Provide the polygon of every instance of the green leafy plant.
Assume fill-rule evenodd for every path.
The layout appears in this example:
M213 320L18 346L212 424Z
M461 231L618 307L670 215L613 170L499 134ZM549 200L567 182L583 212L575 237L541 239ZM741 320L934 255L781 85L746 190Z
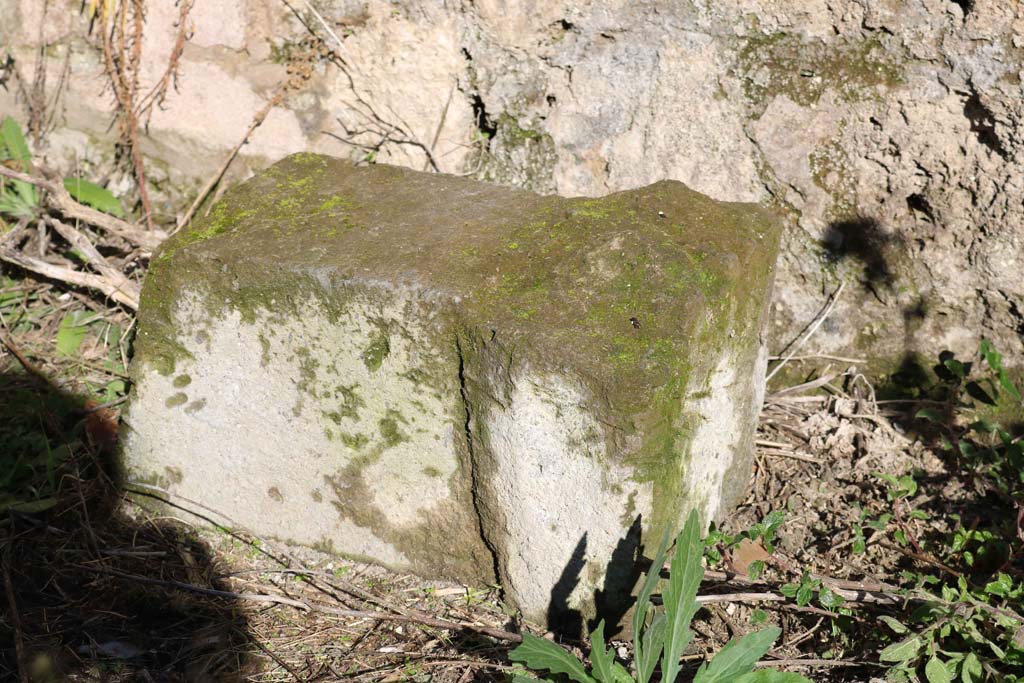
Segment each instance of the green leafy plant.
M976 362L962 362L949 353L943 353L935 370L940 382L930 393L940 399L917 411L915 417L932 430L951 467L980 497L988 512L985 522L980 516L965 527L960 516L952 513L940 521L913 506L922 484L912 476L875 475L886 483L886 493L893 510L874 519L864 518L864 527L889 536L901 547L909 548L918 565L901 573L901 584L911 608L908 614L879 616L891 643L879 653L879 661L889 665L888 680L939 683L995 680L1010 683L1024 679L1024 617L1020 612L1024 591L1019 561L1015 567L1012 549L1024 535L1021 517L1011 511L1024 509L1024 443L1000 424L999 414L1020 414L1021 393L1002 364L1002 357L988 341L982 341ZM932 523L933 532L929 541L912 534L910 520Z
M680 658L694 635L689 626L698 608L696 594L704 573L702 562L705 546L700 536L698 516L692 511L676 541L668 578L662 594L663 609L658 610L651 599L660 579L659 571L665 560L669 537L667 533L652 561L652 567L641 586L633 616L634 653L632 672L615 659L614 650L606 646L603 619L590 636L590 667L553 642L525 633L523 643L510 653L510 658L533 671L565 676L578 683L649 683L660 664L661 681L674 682L680 671ZM779 636L780 629L769 627L729 642L711 661L702 665L693 679L694 683L800 683L808 681L800 675L765 669L755 670L755 666ZM513 677L520 682L538 680L527 673L518 673Z
M39 213L40 207L38 191L34 185L25 181L0 177L0 213L17 218L31 218ZM31 153L21 128L13 118L6 116L0 123L0 162L22 173L29 173L31 169ZM63 181L64 187L75 200L103 212L122 217L124 213L118 199L108 190L92 182L78 178L68 178Z
M36 189L32 184L19 180L0 179L0 213L8 214L17 218L31 217L38 210L38 197ZM0 124L0 160L16 170L27 173L30 169L31 155L20 126L10 117L5 117Z
M774 552L777 533L785 520L785 510L776 510L769 513L758 523L736 534L727 534L715 528L711 530L705 542L707 546L706 555L709 561L718 562L722 560L722 550L730 550L737 547L744 540L755 541L760 540L768 553Z

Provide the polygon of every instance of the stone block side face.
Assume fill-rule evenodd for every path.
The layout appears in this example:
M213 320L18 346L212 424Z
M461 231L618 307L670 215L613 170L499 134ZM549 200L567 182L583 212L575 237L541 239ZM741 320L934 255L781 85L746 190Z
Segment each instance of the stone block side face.
M532 621L577 631L581 619L594 617L598 593L613 593L612 598L625 596L632 587L633 557L638 537L630 531L639 518L652 510L652 483L638 480L633 469L611 460L604 429L591 409L591 402L572 376L519 370L503 400L485 405L470 403L470 414L474 416L478 444L477 455L484 534L496 553L499 573L510 600ZM625 547L627 557L623 563L611 567L613 554ZM610 583L620 590L608 591Z
M164 330L173 330L171 338L156 338L152 325L136 345L139 358L160 357L159 347L172 343L178 352L172 371L164 374L144 361L133 370L137 387L126 420L125 466L130 473L224 514L225 519L261 534L373 561L401 570L425 571L475 582L493 580L493 564L482 543L472 504L462 404L459 398L458 357L437 311L408 291L368 288L338 290L305 297L282 291L279 299L247 313L217 303L217 295L201 289L185 289Z
M624 615L629 606L626 599L638 578L634 563L643 546L659 539L665 530L678 531L690 509L697 509L705 520L719 519L746 494L753 463L753 438L762 401L767 352L763 337L772 277L770 269L755 274L759 284L733 282L748 298L722 297L728 303L690 326L694 346L679 376L646 396L636 396L636 414L609 413L606 388L565 368L556 372L526 349L506 347L496 339L463 341L464 373L483 535L496 555L498 573L511 601L532 621L577 634L601 610L603 616Z

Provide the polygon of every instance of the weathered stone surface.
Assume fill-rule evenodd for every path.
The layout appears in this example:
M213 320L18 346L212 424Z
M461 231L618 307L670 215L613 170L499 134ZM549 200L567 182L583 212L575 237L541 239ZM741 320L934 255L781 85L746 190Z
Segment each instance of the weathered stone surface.
M513 603L533 620L593 613L593 605L628 587L638 541L672 527L693 507L715 518L741 497L748 479L766 359L762 335L778 244L778 219L753 205L718 203L671 180L598 200L545 197L470 180L383 166L364 167L305 153L291 157L230 192L205 221L168 242L155 257L144 287L133 373L135 388L126 419L124 459L129 479L154 482L264 534L373 560L400 569L476 582L501 581Z

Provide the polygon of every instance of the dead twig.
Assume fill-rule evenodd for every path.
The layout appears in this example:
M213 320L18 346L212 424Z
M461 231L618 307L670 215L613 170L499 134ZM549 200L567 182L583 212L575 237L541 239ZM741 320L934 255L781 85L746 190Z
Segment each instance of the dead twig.
M111 287L123 295L122 303L137 311L140 293L140 288L138 284L130 280L119 270L111 266L84 234L75 228L53 218L50 222L60 235L79 251L98 272L110 282Z
M22 631L15 593L10 575L9 564L10 546L8 545L4 554L2 566L4 586L10 613L10 622L14 632L14 643L20 683L29 683L28 669L26 655L24 648L24 636Z
M811 381L806 382L783 389L770 395L766 398L766 402L772 402L782 398L791 396L799 393L816 390L828 384L839 375L836 373L832 373Z
M86 288L98 290L115 301L133 310L138 308L138 295L133 296L124 292L106 278L100 275L85 273L46 262L9 249L1 249L0 254L0 260L4 261L51 279Z
M229 167L251 135L264 121L274 107L281 103L284 93L284 88L280 88L271 99L254 117L248 128L239 141L226 157L218 169L208 180L200 190L197 196L171 232L173 234L180 230L191 221L199 207L213 189L221 180Z
M739 592L737 593L713 594L696 596L696 602L699 604L710 604L724 602L734 603L739 602L784 602L789 599L780 594L771 592Z
M831 312L845 287L846 282L842 282L829 299L827 303L818 315L812 322L806 333L795 342L789 354L786 355L779 364L775 366L766 378L766 384L773 377L794 357L797 352L803 345L818 329Z
M760 451L765 455L771 457L780 457L787 458L809 463L821 465L821 461L815 457L790 450L768 449Z
M73 199L66 189L59 183L40 177L16 171L0 165L0 175L32 184L46 190L53 205L67 217L80 220L100 228L143 249L152 252L168 236L162 230L143 230L125 221L82 204Z
M35 377L47 385L53 386L53 384L43 371L33 363L22 353L20 349L6 333L0 333L0 341L17 360L28 374Z
M115 10L119 16L110 16L111 24L109 31L106 25L106 10L101 10L101 23L104 63L118 107L116 112L122 140L127 145L147 227L153 230L152 209L148 194L146 175L139 142L139 126L137 106L144 16L143 0L122 0ZM133 34L131 41L126 34L126 27L129 17L129 3L132 7L131 14Z
M253 642L260 650L291 675L294 680L300 683L304 680L296 671L262 643L261 643L259 639L254 639Z

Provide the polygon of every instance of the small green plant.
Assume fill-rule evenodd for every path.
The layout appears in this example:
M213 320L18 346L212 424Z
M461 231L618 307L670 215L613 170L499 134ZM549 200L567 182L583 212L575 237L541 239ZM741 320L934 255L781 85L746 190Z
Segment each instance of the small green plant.
M766 552L770 554L774 552L777 533L785 519L785 511L777 510L769 513L758 523L736 534L727 534L713 527L705 541L705 555L710 563L717 563L722 561L725 552L734 550L744 542L760 542ZM757 581L766 568L764 560L756 560L750 563L748 570L748 579Z
M863 514L861 528L855 530L855 552L864 552L864 529L888 536L918 562L900 574L900 584L908 600L908 614L879 616L890 644L879 653L879 661L890 666L887 677L891 681L926 681L930 683L997 681L1011 683L1024 680L1024 616L1019 612L1024 596L1024 581L1012 549L1024 535L1020 510L1024 509L1024 442L1001 425L996 415L1020 413L1022 395L1002 364L1002 357L988 341L981 342L977 362L962 362L948 352L941 355L936 370L939 381L929 394L938 398L914 415L933 432L953 472L959 475L969 490L977 492L984 507L966 526L958 514L947 514L943 520L913 506L924 483L911 475L874 474L885 483L890 510L873 519ZM932 526L930 534L915 533L911 520Z
M510 653L510 658L536 672L546 671L554 675L563 675L578 683L649 683L660 663L661 682L674 682L680 671L680 658L694 635L689 625L698 608L696 594L704 573L702 562L705 546L700 536L698 516L692 511L676 541L668 578L662 594L664 607L659 611L650 599L659 582L659 571L665 560L669 537L665 535L639 593L633 616L634 653L632 672L615 659L614 650L606 646L603 619L590 636L590 667L553 642L525 633L523 642ZM769 627L728 642L711 661L702 665L692 680L696 683L810 683L798 674L765 669L755 670L755 666L779 636L780 629ZM539 680L523 671L513 675L514 681L524 682Z
M31 183L15 179L0 178L0 213L19 219L32 218L41 212L38 191ZM31 154L21 128L13 118L6 116L0 123L0 162L19 172L31 173ZM64 187L75 200L98 210L120 217L124 215L120 202L110 191L94 183L83 179L73 177L63 180Z
M0 213L19 218L28 218L34 215L38 208L38 197L36 189L32 184L19 180L0 179ZM0 124L0 160L15 170L26 173L30 171L31 155L24 136L19 125L11 117L5 117Z

